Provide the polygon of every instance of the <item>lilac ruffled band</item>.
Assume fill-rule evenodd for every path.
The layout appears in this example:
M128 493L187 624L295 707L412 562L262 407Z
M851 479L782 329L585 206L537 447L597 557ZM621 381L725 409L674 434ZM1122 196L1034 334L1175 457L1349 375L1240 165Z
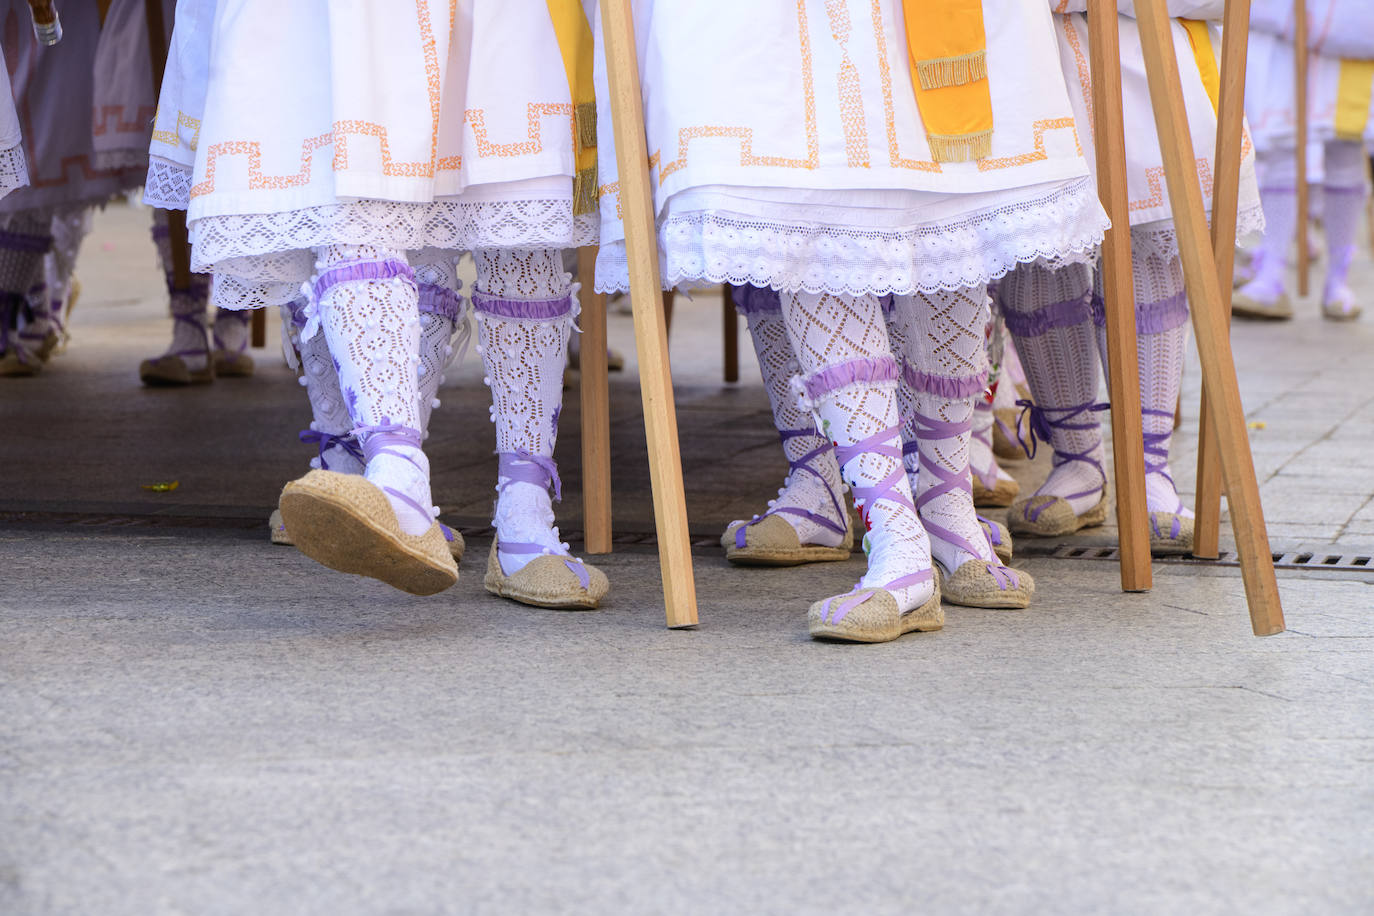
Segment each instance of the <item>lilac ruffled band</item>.
M477 311L508 319L545 320L563 317L571 313L572 307L571 293L557 298L542 300L520 300L496 297L474 290L472 298L473 306Z
M316 301L322 299L330 289L342 283L365 281L385 281L400 277L414 283L414 271L407 263L396 259L366 260L350 261L325 271L314 281L314 297Z
M1020 337L1036 337L1055 329L1074 326L1089 319L1091 293L1086 292L1079 297L1052 303L1030 312L1019 312L1008 309L1003 309L1003 316L1008 330L1014 335Z
M4 231L0 231L0 249L38 253L46 253L53 243L53 237L49 235L31 235Z
M776 312L781 310L780 296L777 290L748 285L734 287L734 302L737 309L740 313L747 316L753 314Z
M917 369L905 362L902 367L902 375L907 384L914 390L953 400L977 397L987 389L988 370L971 376L953 377L931 374Z
M851 384L864 383L893 382L900 378L900 370L896 362L890 357L856 359L825 368L802 381L805 394L813 401L820 399L824 395Z
M421 313L434 314L455 322L457 321L461 310L461 298L456 291L440 285L418 282L418 308Z
M1138 334L1157 334L1177 328L1188 322L1189 312L1186 292L1180 292L1161 301L1136 304L1136 322Z

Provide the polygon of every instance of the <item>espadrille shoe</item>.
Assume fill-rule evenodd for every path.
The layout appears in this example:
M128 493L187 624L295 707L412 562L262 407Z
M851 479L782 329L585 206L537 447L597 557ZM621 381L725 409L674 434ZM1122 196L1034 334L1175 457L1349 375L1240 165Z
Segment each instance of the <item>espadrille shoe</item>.
M255 369L255 363L251 356L244 352L232 352L221 350L216 350L213 357L213 366L214 374L218 377L244 378L253 376Z
M1013 557L1013 543L1011 535L1006 526L1001 523L978 515L978 522L995 554L1004 564L1009 564Z
M847 530L841 543L835 547L801 543L795 529L779 515L769 514L754 520L742 520L731 524L722 536L721 543L725 550L727 560L738 565L769 566L791 566L819 562L848 560L854 545L852 526ZM744 543L742 547L739 543L742 532Z
M11 350L0 354L0 377L31 377L36 375L41 371L43 364L34 357Z
M1105 522L1110 507L1105 485L1100 501L1081 515L1075 513L1070 502L1061 497L1048 494L1036 495L1013 504L1008 513L1008 528L1013 535L1028 534L1033 536L1048 537L1067 535L1086 527L1098 526Z
M484 584L488 592L533 606L566 610L595 609L608 592L609 584L604 572L573 557L555 554L541 554L514 573L507 575L500 565L497 539L493 538Z
M991 562L971 558L959 566L951 575L936 561L937 580L940 593L945 601L962 606L993 609L1024 609L1029 606L1034 590L1034 581L1028 573Z
M1026 458L1020 441L1028 441L1030 433L1024 412L1016 408L994 408L995 418L992 431L992 449L995 456L1004 460L1018 460Z
M208 363L204 368L192 370L181 356L171 354L142 361L139 370L140 380L145 384L153 387L180 386L211 383L214 379L214 370Z
M1187 555L1192 553L1194 542L1194 520L1175 513L1163 512L1151 512L1149 516L1150 528L1150 549L1153 556Z
M294 546L294 542L287 531L283 521L280 509L273 509L269 520L270 536L270 543L282 546ZM456 563L460 563L465 551L465 541L461 533L438 522L441 533L447 544L450 554Z
M928 632L942 629L944 621L940 590L937 585L930 599L914 610L902 614L892 593L881 588L860 588L845 594L815 602L808 611L809 634L815 639L867 643L891 641L906 633L916 631Z
M1285 291L1272 301L1266 301L1245 291L1247 287L1234 291L1232 297L1232 315L1248 319L1284 321L1292 319L1294 315L1290 298Z
M403 533L384 492L362 476L314 469L282 490L280 505L283 522L299 550L324 565L339 571L371 577L415 595L431 595L444 590L458 581L458 569L438 524L434 522L424 534L416 536Z
M972 491L974 505L978 507L989 507L1000 508L1012 505L1019 493L1019 484L1013 479L998 479L994 487L988 488L975 473L972 477Z

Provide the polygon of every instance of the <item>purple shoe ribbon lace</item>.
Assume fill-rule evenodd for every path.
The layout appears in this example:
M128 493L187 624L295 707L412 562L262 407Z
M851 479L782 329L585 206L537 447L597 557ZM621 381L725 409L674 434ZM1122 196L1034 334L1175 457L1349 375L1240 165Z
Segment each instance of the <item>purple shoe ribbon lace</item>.
M916 511L915 504L895 491L899 482L905 479L906 469L902 462L901 427L897 425L883 430L847 446L834 443L836 457L842 468L865 453L893 458L897 461L898 467L879 483L871 486L860 486L850 482L851 492L868 529L869 508L879 500L886 500ZM827 599L822 608L822 620L828 623L838 623L856 606L867 598L857 593L865 587L859 582L850 592ZM916 585L933 578L933 570L927 569L899 577L880 587L889 591Z
M498 475L507 479L497 487L500 492L513 482L524 482L547 488L552 487L555 500L561 501L561 483L554 460L550 457L536 455L523 449L512 452L498 452ZM551 548L535 543L498 541L498 562L504 574L508 574L500 560L500 553L550 555L559 557L570 571L577 577L582 588L587 589L591 580L580 559L561 553L554 553Z
M411 455L396 449L403 447L420 451L422 435L419 430L401 425L389 423L385 416L381 425L356 427L348 434L361 443L363 460L365 464L382 455L387 455L407 461L419 470L424 471ZM405 493L391 487L382 487L383 491L405 503L429 519L433 517L432 507L423 506Z
M1174 484L1168 467L1168 443L1172 436L1172 431L1163 433L1153 433L1143 432L1146 474L1159 474ZM1177 539L1181 532L1181 521L1177 516L1184 508L1181 498L1172 513L1175 517L1171 524L1170 539ZM1174 416L1172 411L1149 408L1142 408L1142 414L1167 419L1171 425ZM1151 527L1156 536L1163 536L1154 514L1150 513Z
M976 518L988 539L990 544L995 547L1002 544L1002 539L998 527L989 519L978 514Z
M819 526L843 536L847 531L847 526L825 516L797 507L784 506L771 508L736 529L735 541L737 548L746 548L746 529L773 514L790 514L804 518ZM789 476L801 473L808 473L819 479L830 496L836 518L845 518L845 509L841 501L830 488L825 478L811 463L829 452L835 447L830 443L822 440L822 444L795 461L789 460ZM818 436L814 429L805 428L778 431L784 447L790 439L808 436Z
M1037 441L1052 443L1053 430L1085 431L1098 428L1099 422L1090 414L1110 410L1109 403L1090 402L1063 408L1043 407L1023 398L1015 403L1023 409L1023 417L1028 415L1031 437L1029 445L1018 431L1018 441L1029 458L1033 459L1038 449ZM1102 464L1088 452L1074 453L1055 450L1053 460L1055 467L1074 461L1087 463L1096 469L1105 484L1107 477ZM1099 487L1060 497L1067 500L1079 498L1098 492ZM1049 502L1028 511L1029 520L1036 521ZM1063 415L1052 418L1051 413Z
M251 316L247 311L226 309L220 308L217 314L217 319L224 317L226 312L246 325L251 320ZM214 347L218 351L228 351L217 331L212 329L211 334ZM234 352L239 355L247 351L248 339L246 334Z
M924 462L922 467L940 481L917 497L915 503L918 513L929 503L945 494L961 491L967 495L970 507L972 503L972 484L969 474L952 471L935 462ZM917 413L913 413L918 441L930 442L935 440L952 439L968 434L972 422L955 423ZM920 519L929 534L961 549L975 558L981 558L983 551L955 532L931 521L921 514ZM995 560L984 561L988 572L995 580L1000 590L1020 587L1019 578L1015 572Z
M336 447L340 448L357 459L360 463L364 463L363 452L351 432L336 434L310 429L300 431L298 438L303 443L317 445L321 469L330 470L325 454L331 448Z

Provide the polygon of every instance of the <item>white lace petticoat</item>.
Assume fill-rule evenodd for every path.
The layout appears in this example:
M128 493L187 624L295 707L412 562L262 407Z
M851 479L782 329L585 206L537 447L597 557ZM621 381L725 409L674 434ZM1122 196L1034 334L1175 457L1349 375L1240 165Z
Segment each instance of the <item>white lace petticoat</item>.
M1091 261L1108 223L1089 178L1059 184L1046 194L897 230L862 229L795 219L760 219L715 209L672 211L659 224L660 265L665 288L688 282L711 282L852 295L930 293L982 285L1006 273L1018 263L1041 260L1054 264ZM625 291L629 286L625 242L603 243L597 265L597 292Z
M27 169L24 153L23 154L22 144L0 151L0 198L16 189L29 185L30 181Z

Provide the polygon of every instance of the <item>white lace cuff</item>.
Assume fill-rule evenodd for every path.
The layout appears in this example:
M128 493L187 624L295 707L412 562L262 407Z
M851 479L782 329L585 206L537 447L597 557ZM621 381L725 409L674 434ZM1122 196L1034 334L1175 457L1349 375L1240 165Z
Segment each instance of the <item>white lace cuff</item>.
M30 184L25 157L21 145L16 146L0 151L0 198L12 191Z

